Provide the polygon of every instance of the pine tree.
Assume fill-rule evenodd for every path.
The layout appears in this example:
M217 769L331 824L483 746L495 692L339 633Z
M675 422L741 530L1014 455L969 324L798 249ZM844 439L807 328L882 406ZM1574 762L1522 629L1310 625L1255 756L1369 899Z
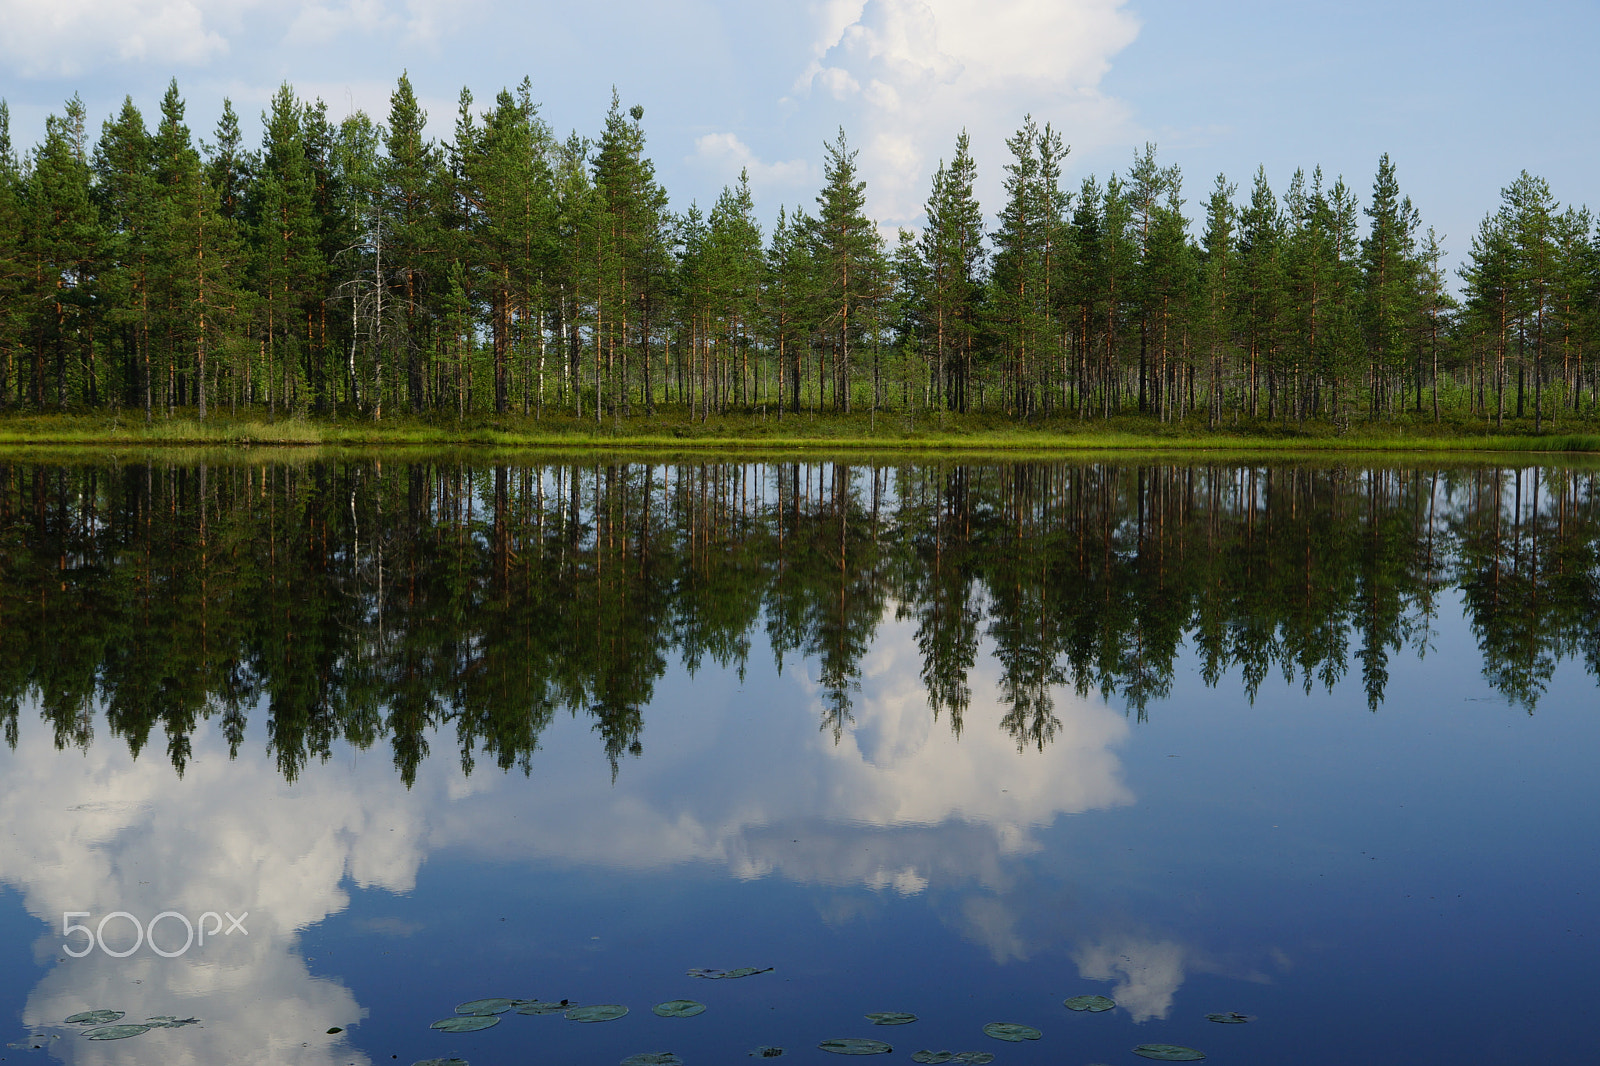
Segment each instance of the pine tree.
M1266 179L1264 168L1258 168L1250 201L1240 215L1239 298L1236 304L1247 361L1246 375L1251 417L1259 416L1259 394L1262 372L1266 372L1268 393L1268 420L1274 417L1277 380L1274 370L1280 348L1284 293L1283 265L1281 258L1282 221L1278 201Z
M1499 213L1490 213L1483 220L1473 240L1468 261L1459 269L1466 286L1466 324L1480 351L1479 406L1487 413L1484 394L1491 382L1496 395L1496 426L1503 426L1505 408L1506 362L1512 318L1514 278L1513 248L1504 220ZM1493 353L1493 371L1487 369L1487 354Z
M1548 318L1557 272L1556 223L1558 208L1547 182L1524 171L1502 193L1501 214L1512 252L1512 314L1518 325L1519 353L1518 416L1523 414L1524 373L1527 351L1531 347L1535 421L1535 432L1542 430L1544 362Z
M86 140L86 114L81 99L75 96L67 104L63 115L47 117L45 140L36 153L23 187L26 269L24 297L33 356L26 383L34 407L43 408L52 392L58 407L68 406L71 385L82 377L94 355L92 281L102 237L91 195L91 177Z
M967 411L971 389L974 351L978 335L985 258L982 208L975 197L976 168L965 129L956 140L954 157L947 168L941 160L925 210L927 221L920 244L920 260L926 267L925 279L928 289L924 296L933 346L934 400L951 410Z
M1452 314L1456 308L1456 301L1446 287L1442 263L1445 252L1434 231L1430 226L1422 247L1421 300L1420 310L1426 326L1426 348L1431 368L1432 405L1433 421L1437 424L1440 420L1439 387L1439 362L1441 347Z
M760 228L755 218L747 171L741 170L738 187L725 187L709 216L708 257L712 271L711 286L714 317L719 320L723 349L739 362L736 375L731 367L722 375L725 383L736 376L740 401L747 406L752 402L749 390L754 383L749 363L762 271L762 249ZM725 399L732 390L724 388Z
M262 385L270 410L275 412L278 402L290 407L307 385L304 374L312 356L310 318L323 303L321 237L315 210L316 185L305 137L303 107L285 82L273 96L269 112L262 115L264 136L259 175L252 206L255 288L266 365Z
M1554 237L1557 260L1551 297L1554 330L1559 331L1564 379L1570 410L1577 415L1581 410L1586 351L1595 339L1597 311L1600 307L1600 250L1588 240L1594 229L1594 217L1587 207L1569 207L1555 221Z
M11 386L21 344L24 318L20 307L26 270L22 206L22 176L11 140L8 104L0 98L0 412L12 403Z
M1416 284L1414 237L1419 217L1409 198L1400 195L1393 164L1386 153L1380 158L1371 203L1364 211L1370 220L1370 232L1361 250L1364 278L1365 328L1371 361L1373 390L1370 408L1375 415L1389 405L1397 376L1403 374L1408 362L1408 343Z
M207 373L217 371L211 356L233 338L240 309L238 278L242 254L233 222L222 215L219 194L209 181L183 119L185 108L174 81L163 98L161 122L152 141L162 228L157 254L163 310L169 410L175 404L194 403L200 419L208 417Z
M391 264L385 268L385 278L396 282L394 297L404 321L398 340L404 354L406 400L411 411L420 412L427 402L426 352L431 341L430 298L445 269L438 259L442 245L439 152L425 136L427 116L417 100L408 76L403 73L392 96L389 119L386 127L385 152L380 168L382 212L387 233Z
M1202 238L1199 333L1209 357L1208 423L1214 427L1226 401L1224 372L1236 347L1233 342L1233 317L1238 253L1237 246L1237 210L1232 202L1238 188L1219 173L1206 203L1206 228Z
M784 404L783 382L788 381L788 407L795 414L800 413L805 354L809 346L817 296L817 271L808 237L812 225L802 209L797 209L792 216L781 208L766 256L765 306L770 342L774 348L780 382L778 399L780 418Z
M833 360L831 379L835 409L848 413L851 409L851 341L860 334L862 324L854 317L872 290L873 260L880 256L880 242L873 224L865 215L865 182L857 177L856 150L849 148L842 126L835 141L825 146L824 187L817 197L818 213L812 224L813 244L822 282L821 291Z
M631 398L630 351L637 342L648 368L648 342L641 308L654 279L663 271L666 259L663 229L667 196L655 180L653 163L644 155L643 108L636 105L624 115L615 91L593 164L597 213L592 216L596 278L594 317L596 381L607 382L606 398L618 418L629 409Z
M126 98L117 119L106 123L95 152L96 196L107 243L102 259L100 290L105 302L108 350L121 350L124 382L133 391L126 397L129 403L143 402L147 422L151 416L150 352L152 317L152 291L165 221L161 216L153 148L144 120L131 98Z

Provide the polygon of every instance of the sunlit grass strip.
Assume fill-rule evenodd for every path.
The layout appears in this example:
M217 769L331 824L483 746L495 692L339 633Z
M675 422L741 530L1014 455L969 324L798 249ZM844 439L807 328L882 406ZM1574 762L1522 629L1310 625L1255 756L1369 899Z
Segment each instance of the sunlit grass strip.
M858 452L862 451L1062 454L1105 452L1192 452L1245 454L1502 452L1525 453L1600 453L1600 433L1562 429L1540 433L1489 433L1481 423L1435 425L1429 422L1365 424L1343 432L1326 423L1293 424L1264 423L1208 428L1201 421L1171 425L1127 415L1108 423L1059 420L1044 426L1020 425L999 415L921 416L914 420L901 415L729 415L702 422L677 412L600 423L558 414L539 420L521 415L462 419L400 416L376 423L364 419L291 417L270 421L259 417L159 418L147 424L141 417L71 414L0 416L0 446L32 448L85 446L97 449L186 447L321 448L450 447L667 452Z

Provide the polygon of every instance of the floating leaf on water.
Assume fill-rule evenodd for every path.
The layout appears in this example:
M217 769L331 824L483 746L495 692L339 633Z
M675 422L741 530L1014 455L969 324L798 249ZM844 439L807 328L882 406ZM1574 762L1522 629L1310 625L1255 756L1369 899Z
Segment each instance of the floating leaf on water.
M963 1066L986 1066L994 1061L994 1054L987 1052L962 1052L956 1054L952 1061Z
M697 1001L685 999L678 999L657 1004L652 1009L653 1013L662 1017L691 1017L702 1013L707 1009L705 1004Z
M420 1060L412 1064L412 1066L469 1066L466 1060L455 1058L431 1058L433 1059Z
M703 968L693 968L686 971L687 976L710 979L724 978L728 972L719 969Z
M774 967L756 968L758 967L741 967L727 972L721 976L728 979L739 978L773 971Z
M149 1031L149 1026L137 1024L119 1024L89 1030L83 1035L90 1040L115 1040L124 1039L140 1035Z
M101 1009L83 1012L72 1015L65 1019L65 1024L76 1024L100 1026L119 1020L125 1016L125 1011Z
M866 1055L890 1053L893 1049L889 1044L876 1040L856 1038L841 1038L823 1041L818 1045L821 1049L832 1053L846 1055Z
M1133 1053L1145 1058L1161 1061L1199 1061L1206 1057L1202 1052L1188 1047L1166 1044L1142 1044L1132 1049Z
M430 1028L443 1032L454 1033L470 1032L485 1029L498 1024L501 1020L498 1016L470 1015L458 1015L436 1021L431 1024Z
M660 1053L641 1053L629 1056L621 1061L620 1066L683 1066L683 1060L675 1054L670 1052L662 1052Z
M515 1009L517 1013L525 1015L540 1015L564 1013L577 1005L564 999L558 1002L548 1002L536 1000L519 1001L518 1005Z
M1012 1023L996 1023L988 1023L983 1028L983 1032L993 1038L1010 1042L1019 1042L1025 1040L1039 1040L1043 1033L1038 1029L1030 1026Z
M866 1018L876 1025L899 1025L912 1023L918 1020L915 1014L903 1012L877 1012L866 1014Z
M483 1016L503 1014L517 1007L521 1001L504 998L486 998L466 1002L456 1005L455 1010L458 1015L478 1015Z
M776 1046L761 1046L748 1053L750 1057L770 1058L783 1056L784 1052L784 1048Z
M1241 1024L1253 1020L1252 1016L1230 1011L1231 1012L1211 1013L1206 1015L1207 1020L1218 1023L1227 1024Z
M335 1026L326 1030L326 1035L334 1035L345 1031L342 1027Z
M627 1006L612 1004L605 1004L570 1008L565 1013L565 1017L570 1020L581 1022L601 1022L621 1018L629 1012Z
M1114 1000L1102 995L1079 995L1064 1000L1063 1005L1073 1011L1100 1012L1112 1010L1115 1006Z
M941 1064L950 1062L954 1056L952 1052L942 1050L937 1052L929 1050L919 1050L911 1056L913 1061L922 1064Z
M199 1023L199 1019L193 1017L185 1019L179 1019L174 1016L159 1016L145 1020L144 1024L151 1028L177 1028Z

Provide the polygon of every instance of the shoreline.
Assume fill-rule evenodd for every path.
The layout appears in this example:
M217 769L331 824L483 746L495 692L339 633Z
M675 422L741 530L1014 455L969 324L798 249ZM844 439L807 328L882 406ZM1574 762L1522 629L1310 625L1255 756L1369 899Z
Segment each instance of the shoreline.
M0 451L223 449L237 450L506 449L571 452L784 453L981 453L1034 455L1164 453L1305 456L1358 453L1587 455L1600 453L1600 432L1583 423L1559 427L1536 434L1472 424L1395 421L1355 423L1341 428L1328 423L1288 424L1259 422L1209 428L1202 422L1165 424L1136 415L1119 416L1108 422L1064 419L1021 425L1001 415L936 416L913 420L899 414L737 414L702 421L676 413L639 414L600 426L568 416L477 415L461 420L400 415L381 422L333 416L294 416L272 420L251 416L215 415L203 423L190 416L143 418L97 414L0 414Z

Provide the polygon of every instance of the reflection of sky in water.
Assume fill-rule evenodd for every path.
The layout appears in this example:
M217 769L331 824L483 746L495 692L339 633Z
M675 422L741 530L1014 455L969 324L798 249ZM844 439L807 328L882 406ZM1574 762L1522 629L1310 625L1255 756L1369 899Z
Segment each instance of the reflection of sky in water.
M20 892L44 971L17 1018L35 1028L92 1007L203 1018L206 1024L103 1045L66 1037L45 1053L77 1062L403 1062L470 1049L475 1064L523 1060L528 1047L496 1059L493 1044L388 1042L471 995L567 993L556 976L635 1004L700 992L665 980L690 965L782 964L783 976L715 993L753 997L779 988L807 1023L838 1025L868 1009L928 1009L1089 1033L1058 1006L1069 993L1107 992L1123 1009L1096 1023L1106 1045L1082 1044L1084 1061L1154 1038L1235 1050L1301 1047L1305 1061L1390 1060L1420 1051L1417 1018L1452 1018L1459 1046L1504 1056L1539 1031L1561 1050L1585 980L1573 949L1597 928L1568 899L1594 878L1589 766L1597 735L1592 679L1561 677L1537 719L1488 701L1475 671L1441 669L1471 638L1443 621L1433 662L1396 661L1389 705L1371 715L1355 683L1336 696L1269 689L1251 706L1229 684L1206 690L1182 661L1173 694L1139 727L1101 701L1055 691L1056 741L1024 753L1000 726L995 663L981 655L961 740L927 711L912 628L889 612L863 665L852 724L835 744L809 664L751 661L744 672L671 670L644 719L642 758L624 760L615 783L588 720L558 719L526 778L485 769L464 778L444 734L409 791L392 771L387 750L348 751L285 785L255 737L231 763L215 730L202 729L181 782L157 750L134 762L119 739L103 735L86 751L54 752L46 729L25 727L17 751L0 754L0 880ZM249 938L219 939L178 959L61 959L62 911L156 913L249 910ZM1521 1036L1505 1036L1463 1003L1538 946L1551 971ZM583 1026L538 1030L548 1057L611 1061L641 1049L648 1017L595 1034ZM479 916L496 925L517 968L456 933ZM915 1045L981 1047L929 1016ZM1249 1027L1205 1026L1203 1011L1241 1009L1263 1018ZM1380 998L1354 1027L1338 1005L1359 993ZM754 1029L726 1037L729 1055L767 1040ZM1005 1049L1020 1064L1061 1049ZM1328 1057L1302 1050L1321 1025ZM878 990L891 1002L855 1003Z
M969 728L960 740L927 712L910 625L887 620L864 664L854 727L839 740L817 727L821 705L801 669L740 686L724 675L701 675L694 700L655 706L647 716L645 757L626 762L614 785L584 722L558 722L535 764L536 787L488 769L465 778L452 764L443 735L415 788L406 791L378 749L338 757L286 785L269 760L244 755L230 762L218 733L202 728L183 780L154 752L134 761L119 738L102 736L85 751L56 752L45 730L27 729L16 751L4 754L0 815L13 830L0 846L0 879L21 889L28 912L52 928L37 944L42 958L57 957L22 1013L26 1026L47 1027L78 1011L114 1006L134 1021L157 1015L198 1016L205 1027L147 1033L132 1043L57 1042L51 1050L79 1062L124 1061L129 1054L172 1062L357 1062L364 1057L325 1030L358 1022L364 1012L347 988L313 974L297 948L296 933L345 909L348 885L405 894L430 854L448 845L472 858L648 871L709 862L738 879L778 878L808 884L916 894L932 886L1004 887L1012 859L1038 851L1037 831L1062 815L1131 803L1113 749L1128 738L1128 721L1100 703L1063 695L1057 707L1061 732L1046 751L1018 754L1013 738L996 728ZM218 937L174 960L141 949L129 958L62 958L58 931L63 911L90 911L90 922L118 909L146 919L166 909L195 917L206 911L249 912L249 936ZM1002 958L1020 951L1004 920L992 930L976 919L965 928ZM404 922L371 918L363 928L390 936L410 933ZM996 681L986 660L971 679L980 698Z

